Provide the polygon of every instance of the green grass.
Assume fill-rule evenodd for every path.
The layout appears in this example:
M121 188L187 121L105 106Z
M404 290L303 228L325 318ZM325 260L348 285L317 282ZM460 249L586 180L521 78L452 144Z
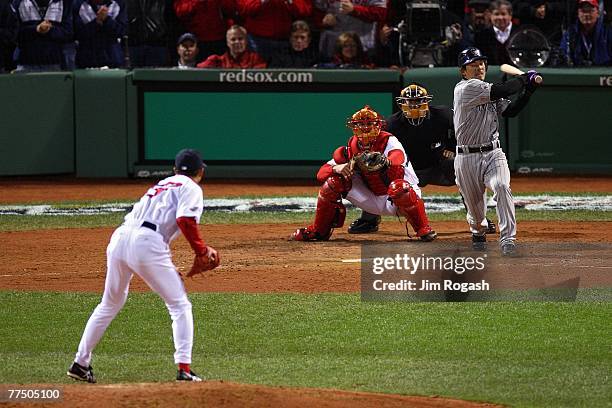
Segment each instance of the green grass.
M4 215L0 216L0 231L17 231L45 229L116 227L122 223L125 214L114 213L101 215L82 215L66 216L38 215L30 216ZM265 212L233 213L213 211L203 213L201 224L245 224L268 223L298 223L310 222L314 216L314 212ZM612 211L565 210L561 211L527 211L523 209L517 209L517 221L612 221ZM429 218L432 222L441 221L465 221L465 212L461 211L447 213L429 213ZM352 220L358 217L360 213L358 210L348 210L347 215L347 225ZM386 222L398 222L395 217L385 217ZM495 212L490 210L488 215L495 219Z
M609 385L612 360L611 337L612 305L604 302L550 303L517 302L511 303L362 303L357 295L301 295L191 294L196 328L193 365L197 372L213 379L273 385L319 387L417 395L436 395L522 406L609 406L612 396ZM72 359L87 318L99 300L100 295L38 292L1 292L0 383L68 383L65 371ZM110 327L96 350L93 364L100 383L170 381L174 374L170 320L161 299L152 294L131 294L126 306Z

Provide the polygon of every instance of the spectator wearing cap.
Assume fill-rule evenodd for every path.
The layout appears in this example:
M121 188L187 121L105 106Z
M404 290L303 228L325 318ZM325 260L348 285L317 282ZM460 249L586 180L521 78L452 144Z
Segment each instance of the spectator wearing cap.
M73 39L73 30L71 0L13 0L12 7L16 12L19 24L18 35L18 45L17 72L55 71L60 70L64 59L63 49L64 45Z
M198 38L198 47L200 51L200 56L204 59L211 55L218 54L223 54L226 50L226 45L225 38L228 19L232 17L236 11L236 7L235 0L174 0L173 6L177 17L184 27Z
M576 23L568 30L564 34L561 41L561 53L569 64L576 66L608 66L612 65L612 29L608 26L604 25L603 19L600 14L600 9L597 0L578 0L577 19Z
M489 7L491 14L492 27L482 30L474 35L474 43L488 58L488 63L492 65L513 64L506 49L506 44L509 38L518 30L517 26L512 23L513 13L512 4L506 0L494 0Z
M199 52L197 37L191 33L185 33L180 36L177 42L177 46L178 62L177 68L182 69L188 69L196 67L197 59Z
M18 23L17 18L11 7L9 0L0 0L0 73L9 72L14 68L12 59L12 55L16 45L18 29Z
M268 67L273 68L310 68L318 63L318 48L312 44L312 37L310 27L307 22L300 20L296 20L292 25L289 41L285 49L272 55Z
M235 25L229 28L226 35L226 40L228 51L221 55L212 55L202 62L196 65L199 68L266 68L268 63L256 52L247 49L247 32L245 28L239 25Z
M75 39L78 43L76 55L76 67L81 68L103 67L116 68L123 66L124 57L120 42L121 38L125 35L127 27L127 14L124 0L77 0L73 5Z
M261 55L264 59L268 60L276 52L282 50L285 46L290 34L291 25L294 20L308 18L312 12L312 0L237 0L238 15L243 19L245 27L249 34L249 45L251 49Z

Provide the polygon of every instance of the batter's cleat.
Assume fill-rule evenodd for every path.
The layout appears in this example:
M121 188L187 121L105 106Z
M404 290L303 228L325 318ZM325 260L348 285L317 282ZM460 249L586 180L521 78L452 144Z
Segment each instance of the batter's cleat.
M481 251L486 250L486 235L482 235L472 234L472 247L474 250Z
M437 233L429 226L428 226L421 228L417 233L417 237L419 237L422 241L426 242L430 242L436 239L437 237Z
M486 234L496 234L497 230L496 228L496 224L494 222L487 218L487 225Z
M176 382L177 381L187 381L200 382L204 380L201 378L195 373L191 370L188 372L184 370L180 369L177 372Z
M68 376L76 380L83 381L91 383L96 383L96 380L94 376L93 370L91 366L87 367L82 366L74 361L73 363L67 372Z
M360 234L373 233L378 231L381 220L381 216L376 216L376 219L370 219L360 218L352 222L348 229L348 233L353 234Z
M513 242L505 242L501 247L501 251L503 256L510 256L516 253L516 244Z
M325 241L329 240L333 230L330 230L329 233L324 236L317 232L312 230L308 227L303 228L299 228L294 232L290 235L289 240L296 241Z

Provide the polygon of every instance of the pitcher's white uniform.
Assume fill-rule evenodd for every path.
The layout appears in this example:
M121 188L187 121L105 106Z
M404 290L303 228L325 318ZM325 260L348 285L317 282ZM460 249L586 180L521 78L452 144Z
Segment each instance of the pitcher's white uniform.
M499 144L498 117L510 104L510 99L501 99L491 102L490 95L492 84L474 78L460 81L454 88L454 123L457 142L457 153L454 164L457 184L464 199L468 211L467 219L473 234L484 234L486 228L484 221L486 216L485 187L493 191L493 198L497 204L496 208L499 222L500 238L500 245L510 242L514 242L516 234L515 208L510 187L510 174L506 157ZM461 153L462 148L472 148L493 143L493 149L485 152Z
M192 307L187 295L182 281L171 259L169 244L181 233L176 221L180 217L195 217L198 224L203 210L203 195L201 187L189 177L184 175L174 175L161 181L155 186L149 189L126 217L124 223L113 234L107 249L107 272L104 293L101 303L97 306L87 323L74 361L87 368L90 364L93 350L100 340L108 326L123 306L127 298L130 281L135 273L139 275L153 291L159 294L166 304L172 319L172 327L175 350L174 357L175 363L191 363L191 357L193 338L193 324Z

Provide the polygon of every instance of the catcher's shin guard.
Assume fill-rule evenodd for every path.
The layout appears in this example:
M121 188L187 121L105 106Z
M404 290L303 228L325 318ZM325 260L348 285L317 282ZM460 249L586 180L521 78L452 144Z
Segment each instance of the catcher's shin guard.
M290 240L305 241L328 240L332 234L333 228L343 227L346 215L346 210L341 201L342 195L349 191L352 185L351 181L339 175L331 175L322 186L319 192L315 217L313 224L305 228L301 228L297 230L291 235Z
M404 216L411 225L420 239L424 241L432 241L438 236L429 225L429 222L426 214L423 200L417 194L407 181L398 178L389 184L388 193L389 198L397 208L400 214Z

